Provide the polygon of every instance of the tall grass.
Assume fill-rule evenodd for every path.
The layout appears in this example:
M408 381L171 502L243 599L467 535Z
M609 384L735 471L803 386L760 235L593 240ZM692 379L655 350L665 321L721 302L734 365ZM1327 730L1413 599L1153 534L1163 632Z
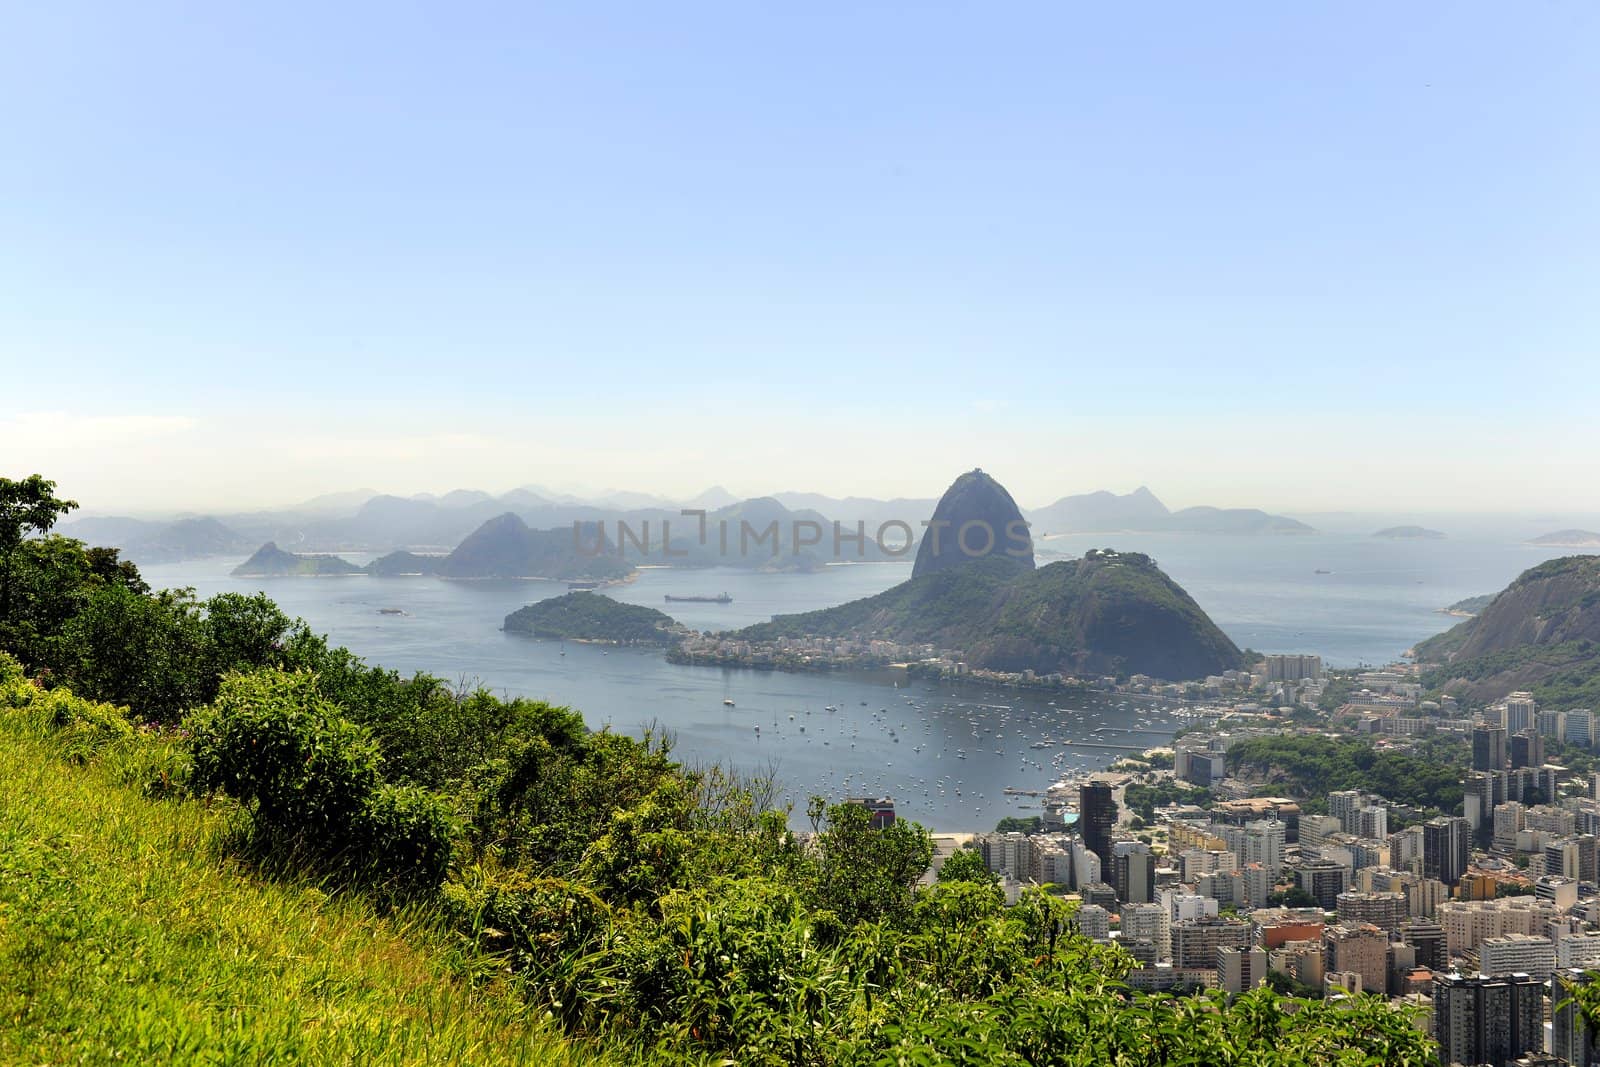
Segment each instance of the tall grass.
M94 761L78 763L15 710L0 709L0 1063L345 1064L574 1064L595 1062L599 1054L567 1044L502 981L469 986L450 965L456 949L426 911L381 915L357 896L330 896L314 886L263 881L226 859L218 844L229 831L225 816L192 800L152 799L135 783L127 758L149 742L113 743Z

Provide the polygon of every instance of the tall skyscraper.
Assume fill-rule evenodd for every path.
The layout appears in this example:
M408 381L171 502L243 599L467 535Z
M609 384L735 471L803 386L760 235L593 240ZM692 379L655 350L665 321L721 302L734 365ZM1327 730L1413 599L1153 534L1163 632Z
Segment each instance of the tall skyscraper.
M1529 692L1514 692L1505 699L1505 726L1508 734L1513 735L1521 731L1534 728L1536 724L1536 703Z
M1471 844L1471 828L1466 818L1439 816L1423 824L1423 875L1453 887L1459 882L1469 863Z
M1534 730L1530 728L1511 735L1508 740L1510 764L1512 769L1542 766L1545 760L1544 739Z
M1543 983L1527 974L1495 977L1442 974L1434 976L1434 1031L1442 1064L1486 1064L1503 1067L1526 1053L1543 1050Z
M1472 732L1472 769L1480 771L1504 770L1507 762L1506 749L1506 730L1502 727L1484 723L1474 726Z
M1119 901L1127 903L1145 903L1154 900L1155 878L1155 858L1149 846L1137 841L1120 841L1112 844L1113 858L1114 883Z
M1102 870L1109 872L1112 867L1111 834L1117 820L1117 807L1111 785L1103 782L1089 781L1080 785L1079 810L1079 830L1087 847L1100 857Z
M1413 919L1401 925L1400 934L1402 941L1414 949L1418 966L1438 970L1447 963L1446 940L1443 928L1433 920Z
M1331 792L1327 795L1328 815L1339 819L1343 830L1347 832L1355 832L1353 821L1356 813L1363 805L1363 797L1359 790L1343 790Z

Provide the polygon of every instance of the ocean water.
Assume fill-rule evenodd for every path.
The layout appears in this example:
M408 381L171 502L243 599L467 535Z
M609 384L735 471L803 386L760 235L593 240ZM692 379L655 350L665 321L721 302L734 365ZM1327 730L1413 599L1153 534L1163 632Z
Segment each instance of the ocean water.
M193 587L200 594L265 591L286 610L371 661L406 672L421 670L579 709L589 725L638 734L649 725L673 733L679 758L774 772L800 826L807 795L893 795L902 814L941 830L989 830L1002 815L1033 813L1036 799L1004 790L1041 790L1064 774L1103 766L1123 754L1166 742L1184 721L1180 710L1112 697L1027 693L995 687L906 685L894 673L790 674L668 664L659 652L537 640L502 632L503 617L527 603L567 592L563 582L351 577L240 579L229 574L241 559L217 558L143 568L152 585ZM1469 595L1496 591L1527 566L1564 552L1502 540L1395 542L1351 534L1274 538L1138 535L1050 538L1041 544L1040 562L1095 546L1149 552L1239 644L1261 650L1318 652L1332 665L1385 662L1456 621L1436 610ZM623 601L657 607L699 629L725 629L874 594L910 576L908 563L829 567L820 574L760 574L731 569L696 571L652 569L605 591ZM664 595L712 595L726 591L732 604L665 604Z

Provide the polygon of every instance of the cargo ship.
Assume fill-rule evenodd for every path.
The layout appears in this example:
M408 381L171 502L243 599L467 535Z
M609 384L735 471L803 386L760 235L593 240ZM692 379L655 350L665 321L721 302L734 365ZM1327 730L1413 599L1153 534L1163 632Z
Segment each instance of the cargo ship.
M664 598L666 602L671 603L676 602L728 604L732 602L731 596L725 592L715 596L703 595L696 595L678 596L667 594Z

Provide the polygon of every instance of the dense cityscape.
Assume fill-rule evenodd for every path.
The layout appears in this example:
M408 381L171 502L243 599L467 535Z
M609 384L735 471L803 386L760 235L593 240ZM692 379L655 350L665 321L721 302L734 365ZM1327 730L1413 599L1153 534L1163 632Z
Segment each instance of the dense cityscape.
M1255 698L1212 709L1173 746L1047 791L1039 817L966 841L943 837L936 865L962 846L976 849L1014 902L1025 884L1040 884L1081 901L1074 920L1084 935L1117 943L1139 962L1127 980L1141 989L1243 991L1259 986L1335 1000L1363 993L1387 997L1439 1042L1442 1063L1591 1064L1595 1037L1569 1002L1563 981L1588 982L1600 961L1600 773L1591 768L1597 722L1590 708L1542 708L1524 691L1472 712L1450 699L1426 700L1412 665L1330 675L1315 656L1266 656L1259 673L1207 679L1212 694L1241 689ZM1285 796L1280 776L1229 758L1248 742L1283 738L1356 739L1375 750L1405 751L1446 742L1458 753L1462 803L1448 812L1402 804L1358 784L1320 794ZM1581 756L1583 772L1548 760L1554 749ZM1145 818L1135 808L1161 796ZM1133 689L1160 688L1136 678Z

